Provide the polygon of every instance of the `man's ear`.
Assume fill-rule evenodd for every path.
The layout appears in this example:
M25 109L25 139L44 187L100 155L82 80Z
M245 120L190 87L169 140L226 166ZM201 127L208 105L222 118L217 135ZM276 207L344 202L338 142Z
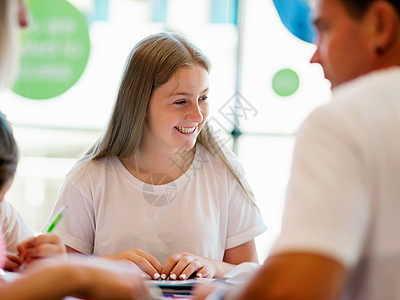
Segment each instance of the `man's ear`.
M372 27L373 40L375 51L378 55L382 55L388 51L400 36L400 19L399 15L394 7L389 2L381 0L373 2L370 7L367 14L370 19Z

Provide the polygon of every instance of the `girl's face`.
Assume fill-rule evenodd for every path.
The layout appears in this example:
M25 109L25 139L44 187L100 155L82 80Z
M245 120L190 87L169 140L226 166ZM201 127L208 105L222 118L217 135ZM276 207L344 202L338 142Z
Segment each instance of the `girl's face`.
M197 65L193 66L185 66L180 69L164 84L154 89L150 98L149 104L146 115L146 121L143 146L145 151L147 149L170 153L180 150L189 150L193 148L196 142L196 138L202 129L206 121L208 114L208 103L207 99L208 87L208 73L202 66Z

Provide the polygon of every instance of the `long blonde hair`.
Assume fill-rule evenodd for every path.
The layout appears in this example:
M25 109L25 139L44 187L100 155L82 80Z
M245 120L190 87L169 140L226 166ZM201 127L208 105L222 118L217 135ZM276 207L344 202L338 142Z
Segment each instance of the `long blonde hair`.
M122 77L116 100L110 120L102 137L86 152L83 161L95 160L108 156L116 156L122 158L133 157L137 159L144 132L146 112L153 89L167 82L177 70L184 66L201 65L208 73L210 69L210 63L208 59L200 50L184 37L175 33L158 33L145 38L134 47L128 57ZM220 147L207 122L198 136L197 141L201 143L212 153L216 153L242 187L249 199L253 202L251 192L246 186L238 173L229 162Z
M0 0L0 89L4 88L10 84L14 78L18 55L18 37L17 14L18 4L16 0Z

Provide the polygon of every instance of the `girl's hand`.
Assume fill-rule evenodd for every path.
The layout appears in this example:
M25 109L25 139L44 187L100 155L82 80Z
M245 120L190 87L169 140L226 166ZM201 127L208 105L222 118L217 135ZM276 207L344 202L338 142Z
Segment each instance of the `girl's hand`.
M66 258L66 249L59 236L52 234L44 234L26 240L17 246L20 263L29 262L33 260L38 259L55 256L56 255L64 255Z
M132 250L126 251L118 254L105 256L103 257L118 260L123 260L127 261L132 262L137 265L140 269L151 277L151 278L156 280L160 278L161 272L163 268L159 262L155 257L144 251L139 249L134 249Z
M166 279L168 278L174 280L179 279L184 280L189 278L192 274L196 273L196 277L201 278L212 278L216 274L216 270L215 261L185 252L180 252L169 257L162 271L161 276L162 279Z
M4 267L4 270L12 272L17 272L21 264L18 256L15 254L8 252L6 258L6 263Z

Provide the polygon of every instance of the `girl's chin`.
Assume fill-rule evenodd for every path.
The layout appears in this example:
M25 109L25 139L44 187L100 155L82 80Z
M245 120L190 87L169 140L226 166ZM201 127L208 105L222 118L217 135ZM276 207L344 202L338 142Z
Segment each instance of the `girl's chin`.
M189 151L194 149L196 142L197 141L192 141L194 142L186 142L179 147L179 151Z

